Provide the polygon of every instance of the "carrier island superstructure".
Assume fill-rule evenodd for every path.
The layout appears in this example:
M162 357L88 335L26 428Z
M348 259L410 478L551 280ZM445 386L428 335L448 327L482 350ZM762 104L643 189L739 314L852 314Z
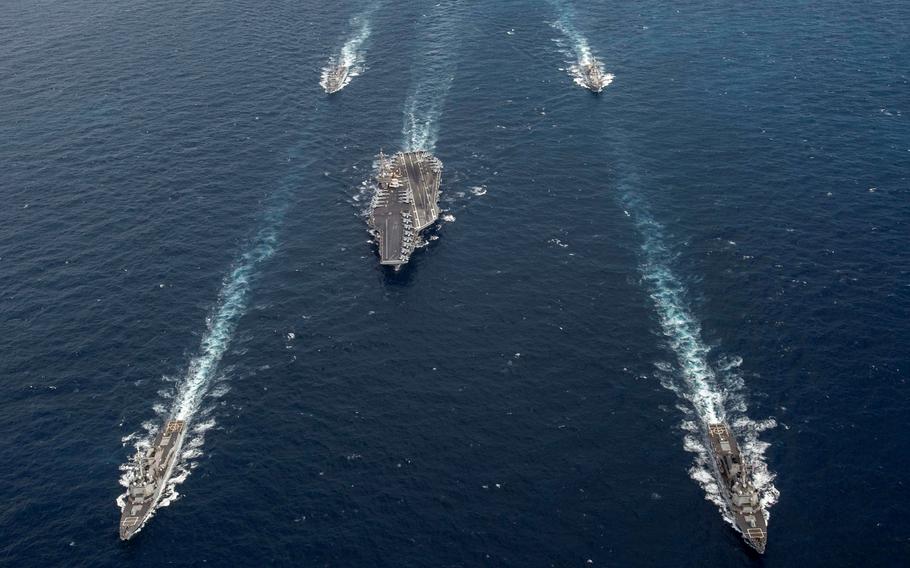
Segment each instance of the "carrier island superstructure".
M438 199L442 169L442 162L427 151L398 152L390 157L380 152L375 173L375 186L370 208L369 223L378 245L381 264L398 268L408 262L412 253L421 242L419 233L434 223L439 217Z

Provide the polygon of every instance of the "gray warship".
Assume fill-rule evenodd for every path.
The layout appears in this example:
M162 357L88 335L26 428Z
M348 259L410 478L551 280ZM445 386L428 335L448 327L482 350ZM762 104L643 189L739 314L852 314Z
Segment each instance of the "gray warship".
M345 86L350 75L350 67L341 62L336 65L333 65L324 72L321 84L327 94L331 94L339 91Z
M590 61L579 66L579 70L581 74L580 84L595 93L601 93L605 87L609 85L612 80L612 75L606 74L603 71L600 64L593 56Z
M136 456L136 469L129 485L125 503L122 509L120 524L120 538L127 541L138 532L153 512L171 475L185 435L186 423L181 420L168 420L163 429L159 432L150 448L144 455L140 452Z
M442 162L427 151L398 152L390 157L380 153L376 170L374 192L370 207L369 223L378 245L381 264L399 268L408 262L411 255L420 242L419 233L434 223L439 217L438 199L442 169Z
M763 507L760 501L759 493L750 480L748 465L743 460L742 454L728 425L724 423L708 424L708 437L718 482L724 498L734 518L734 524L748 544L760 553L764 553L767 542L767 525Z

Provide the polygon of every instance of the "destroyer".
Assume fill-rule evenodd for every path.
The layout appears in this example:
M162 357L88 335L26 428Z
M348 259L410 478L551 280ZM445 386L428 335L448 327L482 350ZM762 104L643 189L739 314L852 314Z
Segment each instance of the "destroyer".
M579 70L581 75L580 80L581 85L595 93L599 93L612 82L612 75L604 73L599 62L593 56L590 61L579 66Z
M747 542L760 553L764 552L767 541L767 526L764 511L757 491L750 479L748 467L743 460L742 455L728 425L724 422L708 425L708 436L719 485L725 500L733 515L735 526Z
M407 262L419 242L419 232L435 223L439 215L438 202L442 162L426 151L399 152L389 158L380 152L375 177L375 191L371 202L369 222L378 245L381 264L399 267Z
M343 63L339 63L326 70L323 75L322 85L326 93L331 94L340 91L347 83L350 76L350 67Z
M138 532L154 510L171 475L174 465L185 435L186 423L181 420L168 420L148 451L143 456L141 452L136 455L136 469L129 485L125 503L122 509L120 525L120 538L127 541Z

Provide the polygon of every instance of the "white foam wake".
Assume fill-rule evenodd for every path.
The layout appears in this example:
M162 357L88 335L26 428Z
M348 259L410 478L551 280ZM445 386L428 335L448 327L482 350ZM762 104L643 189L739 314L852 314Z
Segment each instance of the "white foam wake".
M206 331L203 337L199 354L191 360L186 377L178 389L171 413L175 418L182 420L192 419L208 389L218 364L230 344L238 320L245 313L251 286L251 282L258 264L271 256L274 252L277 239L277 227L273 225L261 229L254 239L249 249L242 254L239 261L224 282L215 312L208 318Z
M567 71L577 85L588 88L585 79L582 69L595 61L595 57L587 39L574 25L575 17L574 9L568 3L558 0L551 0L558 14L557 20L552 23L553 27L561 32L570 45L565 50L565 55L569 58ZM596 66L603 74L602 87L605 88L613 82L614 74L606 73L601 60L596 60ZM559 45L565 47L564 41L558 41Z
M440 85L428 86L422 83L415 88L406 103L404 114L403 137L403 146L406 151L424 150L434 153L438 135L438 121L442 111L443 100ZM451 78L446 78L445 83L451 83Z
M417 26L419 31L418 48L419 57L414 66L420 69L420 74L407 99L404 108L404 118L402 130L404 149L408 151L423 150L434 152L438 136L438 123L442 113L445 100L453 81L458 47L461 35L458 31L458 15L456 3L439 3L434 6L430 13L421 15Z
M722 357L712 363L710 349L703 341L700 323L689 308L685 286L672 270L675 255L664 243L664 228L651 216L639 198L627 192L621 200L642 237L640 271L655 306L663 334L676 359L676 365L663 362L656 363L656 373L664 386L672 390L689 403L680 407L686 417L682 424L685 449L697 455L689 474L705 489L707 499L718 505L728 522L733 522L716 484L710 454L704 443L705 424L726 420L734 431L751 470L752 482L759 492L766 512L777 500L779 493L773 482L774 476L768 469L763 456L769 445L759 440L758 433L776 425L775 420L753 421L746 416L747 407L742 393L743 381L739 371L742 359L738 357Z
M285 212L281 206L268 217L266 226L261 228L224 280L215 308L208 318L198 354L192 358L182 378L164 377L167 382L175 383L174 388L165 390L160 393L169 404L156 403L153 408L160 418L143 423L144 434L133 433L123 438L123 445L133 443L136 456L147 451L164 420L172 418L186 421L188 430L172 475L157 507L167 506L177 498L176 486L183 482L195 466L194 458L200 456L205 433L215 425L214 419L210 417L212 408L202 406L206 399L214 400L224 395L228 389L224 384L213 388L223 376L218 374L218 366L232 340L237 323L246 311L253 280L259 264L273 255L276 247L278 230ZM127 488L135 473L135 460L121 465L121 485ZM116 500L121 509L126 496L125 492Z
M344 43L339 52L330 57L326 65L322 70L320 85L327 90L327 81L330 71L340 64L348 68L348 73L341 86L342 89L348 85L354 77L360 76L366 69L365 62L366 53L363 46L371 33L371 22L373 14L378 7L377 2L369 6L364 12L353 17L350 23L352 31L350 35Z

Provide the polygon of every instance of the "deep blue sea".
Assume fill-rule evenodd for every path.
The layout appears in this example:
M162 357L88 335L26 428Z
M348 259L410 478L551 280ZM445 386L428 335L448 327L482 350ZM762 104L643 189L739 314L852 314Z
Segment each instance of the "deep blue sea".
M655 1L487 0L193 1L7 0L0 13L0 567L315 566L352 567L907 566L910 561L910 347L910 3L898 0ZM443 160L443 218L407 266L397 273L380 268L364 215L375 154L425 148ZM724 517L699 433L705 420L727 419L741 442L770 515L770 542L764 558L751 553ZM118 541L119 507L130 460L169 415L188 419L190 432L165 502L135 539ZM576 66L594 55L614 80L596 96L575 83ZM329 97L319 85L324 67L340 59L356 68L348 86Z

